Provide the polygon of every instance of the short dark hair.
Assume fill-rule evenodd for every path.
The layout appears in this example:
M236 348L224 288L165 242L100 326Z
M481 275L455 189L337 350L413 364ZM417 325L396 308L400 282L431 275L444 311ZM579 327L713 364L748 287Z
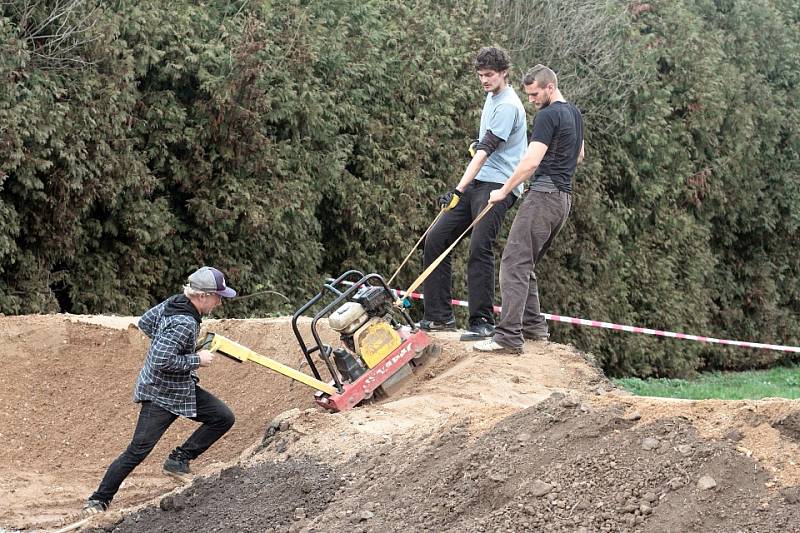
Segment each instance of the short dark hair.
M505 71L511 68L511 61L506 51L498 47L493 46L491 47L482 47L477 53L474 64L475 70L492 70L498 72Z
M554 87L558 88L557 77L555 72L546 66L538 64L530 69L529 69L523 78L523 85L530 85L537 81L538 86L543 88L550 83L553 83Z

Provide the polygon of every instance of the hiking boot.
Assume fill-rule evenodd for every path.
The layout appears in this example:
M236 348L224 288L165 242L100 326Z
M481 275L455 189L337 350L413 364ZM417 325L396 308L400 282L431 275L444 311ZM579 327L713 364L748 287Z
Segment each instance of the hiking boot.
M522 347L518 348L504 346L491 339L487 339L482 341L478 342L473 345L473 350L486 353L509 354L522 354Z
M108 509L109 503L105 502L99 500L89 499L82 508L81 513L81 517L84 518L97 514L103 513Z
M440 322L425 320L424 319L419 322L419 328L425 331L431 332L440 331L455 331L456 327L455 318L445 322Z
M192 476L189 466L189 460L181 457L173 457L172 455L166 459L163 466L163 473L164 473L180 481L186 481L191 480Z
M494 333L495 327L494 325L486 321L481 321L470 326L466 332L460 338L461 341L476 341L492 337Z

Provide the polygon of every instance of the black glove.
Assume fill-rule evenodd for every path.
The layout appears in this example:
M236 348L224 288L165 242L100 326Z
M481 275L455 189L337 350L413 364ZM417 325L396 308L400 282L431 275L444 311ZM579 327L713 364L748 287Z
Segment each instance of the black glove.
M461 192L456 189L451 191L444 194L439 197L438 202L439 206L446 211L453 209L458 203L462 194Z

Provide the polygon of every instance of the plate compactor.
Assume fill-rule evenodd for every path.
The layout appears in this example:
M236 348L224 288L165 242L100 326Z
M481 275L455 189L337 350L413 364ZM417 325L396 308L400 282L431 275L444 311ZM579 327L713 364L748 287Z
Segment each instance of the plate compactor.
M324 285L320 292L294 313L292 320L293 330L314 377L254 352L220 335L209 333L201 346L240 362L250 361L264 366L315 389L315 400L318 405L335 412L350 409L365 400L387 396L418 367L441 352L441 347L432 343L429 337L415 325L404 307L395 305L393 293L380 275L351 270ZM327 319L328 326L340 335L341 346L335 348L321 341L317 325L321 319ZM313 306L324 305L312 318L310 326L312 342L307 343L297 323ZM318 352L332 379L324 382L311 355Z

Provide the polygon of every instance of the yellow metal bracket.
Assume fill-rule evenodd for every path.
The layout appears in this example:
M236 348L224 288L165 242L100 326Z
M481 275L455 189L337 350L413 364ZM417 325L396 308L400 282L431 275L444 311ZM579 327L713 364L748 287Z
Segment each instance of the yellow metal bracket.
M203 343L202 347L213 352L217 352L241 362L251 361L268 368L283 375L329 395L333 395L338 392L333 386L272 359L257 353L229 339L217 334L209 333Z

